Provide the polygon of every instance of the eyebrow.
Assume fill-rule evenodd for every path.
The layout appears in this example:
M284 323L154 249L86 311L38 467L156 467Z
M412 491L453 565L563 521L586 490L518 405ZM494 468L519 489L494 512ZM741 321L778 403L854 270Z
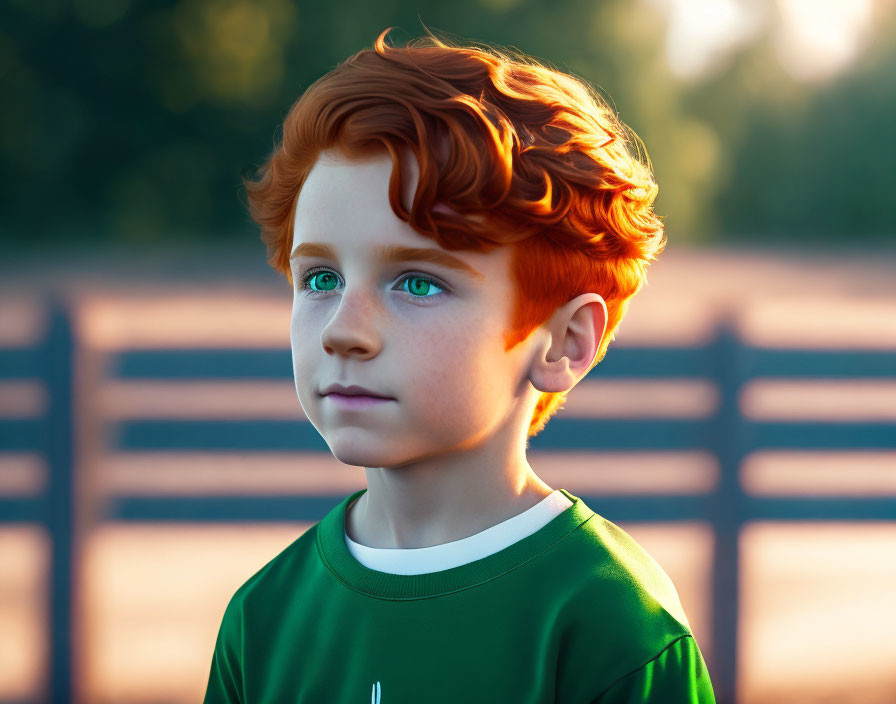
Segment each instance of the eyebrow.
M417 248L398 245L386 245L375 248L375 252L382 261L393 262L405 262L409 261L426 262L437 264L460 271L477 278L484 278L484 275L464 261L441 250L429 248ZM335 250L330 245L323 243L302 243L295 248L290 256L290 261L303 256L337 259Z

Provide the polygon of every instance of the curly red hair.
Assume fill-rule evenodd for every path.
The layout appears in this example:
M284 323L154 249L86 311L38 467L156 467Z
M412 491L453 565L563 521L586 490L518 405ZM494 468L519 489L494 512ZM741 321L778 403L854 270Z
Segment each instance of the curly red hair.
M607 329L589 370L602 361L632 298L646 282L646 267L667 245L663 224L651 207L658 191L645 150L646 165L628 151L627 144L643 144L588 84L522 55L514 57L493 48L450 45L429 34L398 48L384 44L391 27L381 33L372 47L354 54L312 84L292 106L283 123L282 141L258 170L258 180L244 179L252 219L260 226L270 265L292 282L289 264L295 211L299 190L321 151L335 146L349 158L362 158L386 148L394 161L388 198L395 215L447 250L489 251L497 246L513 246L511 270L516 292L511 324L503 334L508 351L550 319L555 310L582 293L598 292L606 302ZM411 148L419 163L419 180L410 212L402 205L400 149ZM540 394L526 436L535 437L566 400L567 392Z

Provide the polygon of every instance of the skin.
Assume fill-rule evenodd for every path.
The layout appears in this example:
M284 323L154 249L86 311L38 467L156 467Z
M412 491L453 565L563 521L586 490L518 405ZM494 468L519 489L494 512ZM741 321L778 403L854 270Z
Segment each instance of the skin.
M345 530L354 541L375 548L423 548L466 538L530 509L553 491L529 466L525 452L526 433L539 392L568 391L583 377L596 354L606 327L606 304L598 293L582 294L557 310L550 320L508 353L504 351L503 334L511 315L510 247L499 247L488 253L450 251L482 274L479 278L429 262L381 262L371 254L374 247L386 244L442 249L435 241L416 232L390 210L387 191L393 164L387 152L361 160L349 160L336 150L321 152L299 194L293 234L293 248L305 242L326 242L336 249L338 260L300 257L291 262L295 290L290 333L296 390L304 412L340 462L365 468L368 491L348 508ZM318 393L333 382L357 384L395 399L363 410L346 411ZM410 174L403 191L404 206L410 208L419 173L415 157L403 155ZM300 290L302 273L319 265L327 268L311 277L308 290ZM417 276L432 276L438 285L421 281Z

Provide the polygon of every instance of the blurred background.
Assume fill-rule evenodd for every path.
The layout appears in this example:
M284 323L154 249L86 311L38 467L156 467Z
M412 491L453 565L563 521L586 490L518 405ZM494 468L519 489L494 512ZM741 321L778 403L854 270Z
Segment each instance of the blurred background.
M578 385L565 407L531 443L530 464L551 487L564 487L631 534L668 572L680 594L721 703L896 702L896 229L895 217L896 8L892 0L484 0L311 3L286 0L8 0L0 5L0 238L0 702L196 702L203 697L223 608L238 587L348 494L365 486L364 469L338 463L305 417L295 395L289 351L290 286L269 268L239 178L267 158L287 110L312 82L392 26L387 42L398 46L430 29L460 40L514 47L594 85L643 141L660 187L655 209L663 217L670 242L635 299L605 360Z

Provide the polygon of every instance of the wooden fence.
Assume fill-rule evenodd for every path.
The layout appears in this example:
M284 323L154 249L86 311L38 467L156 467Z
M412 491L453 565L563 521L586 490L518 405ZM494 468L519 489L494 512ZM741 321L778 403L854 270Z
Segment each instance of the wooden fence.
M719 704L734 704L737 687L737 656L739 564L738 537L743 525L753 521L896 521L896 497L764 497L747 495L739 480L739 466L749 453L770 449L881 451L896 449L896 422L759 422L743 417L737 400L742 386L755 379L893 380L896 376L896 356L892 350L778 349L751 347L737 337L732 320L722 320L711 343L691 348L620 347L589 374L608 379L708 379L716 385L721 402L710 417L691 419L582 419L557 417L530 443L533 450L668 451L703 450L717 457L721 478L712 491L693 495L581 496L615 521L705 521L714 530L712 634L711 675ZM73 587L75 574L74 423L76 337L73 333L71 312L60 299L47 299L48 323L42 339L32 346L0 348L0 383L31 380L44 386L48 403L37 417L0 417L0 448L5 452L42 454L48 468L48 480L42 492L24 496L0 496L0 524L41 524L52 544L48 613L49 667L46 694L54 704L73 701ZM124 419L112 430L109 449L133 451L185 450L254 451L282 450L328 452L326 444L311 424L284 420ZM129 522L200 521L318 521L344 496L219 496L197 497L115 495L105 502L102 519ZM215 380L292 380L290 349L214 349L126 349L115 355L110 377L130 381Z

